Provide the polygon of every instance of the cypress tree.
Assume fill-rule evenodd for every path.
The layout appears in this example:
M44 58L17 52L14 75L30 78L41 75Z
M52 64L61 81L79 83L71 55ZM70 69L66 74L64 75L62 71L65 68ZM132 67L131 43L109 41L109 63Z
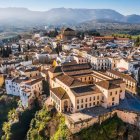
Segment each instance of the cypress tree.
M21 51L21 47L19 43L18 50L20 53Z

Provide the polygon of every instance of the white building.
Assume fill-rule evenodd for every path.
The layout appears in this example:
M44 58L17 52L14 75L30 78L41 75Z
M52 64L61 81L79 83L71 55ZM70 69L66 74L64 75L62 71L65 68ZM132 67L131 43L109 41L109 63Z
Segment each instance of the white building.
M6 88L6 90L7 94L17 96L19 96L21 100L23 107L28 108L26 107L31 106L35 98L40 96L42 93L42 82L43 78L39 76L34 77L30 78L26 77L27 76L24 76L20 77L15 77L17 78L10 77L6 78L5 82Z
M64 44L63 47L64 50L69 50L73 49L80 48L80 44Z
M91 54L88 58L88 59L90 62L93 68L93 69L98 70L102 70L111 69L112 65L110 59L107 57L99 57L91 56Z
M130 39L126 38L116 38L118 39L114 39L114 43L121 45L128 45L130 43Z
M134 65L139 64L139 61L137 61L126 59L120 59L120 61L118 61L117 66L117 68L123 68L127 70L129 72L133 72L135 70Z

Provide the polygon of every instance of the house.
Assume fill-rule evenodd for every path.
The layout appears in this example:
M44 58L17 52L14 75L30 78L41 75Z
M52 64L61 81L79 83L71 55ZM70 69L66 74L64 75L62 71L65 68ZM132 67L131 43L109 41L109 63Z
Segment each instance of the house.
M21 100L22 105L25 109L26 108L30 106L32 106L32 104L34 100L35 99L39 97L42 93L42 82L43 78L40 76L31 77L31 78L25 76L22 76L18 77L7 77L5 81L6 91L6 93L10 95L19 96Z
M80 44L64 44L63 46L63 50L69 50L73 49L80 48Z
M87 63L88 63L88 59L85 58L80 56L73 56L72 59L76 61L78 64Z
M139 61L138 60L128 59L123 59L123 58L119 60L116 65L117 68L123 68L127 70L129 72L133 72L134 68L134 65L139 64Z
M126 45L130 43L130 39L128 38L115 38L114 41L114 43L121 45Z
M22 67L19 69L20 75L25 75L26 77L30 77L39 76L40 72L39 74L39 68L35 66L25 66L27 67Z

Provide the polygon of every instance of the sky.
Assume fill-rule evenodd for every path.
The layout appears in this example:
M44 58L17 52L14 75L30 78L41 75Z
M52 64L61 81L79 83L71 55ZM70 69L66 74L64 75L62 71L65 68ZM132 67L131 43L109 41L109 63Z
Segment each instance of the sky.
M112 9L117 11L121 13L122 14L127 15L132 14L136 14L140 15L140 0L0 0L0 7L4 8L7 7L22 7L27 8L31 10L38 11L46 11L53 8L62 8L60 7L69 8L79 8L96 9Z

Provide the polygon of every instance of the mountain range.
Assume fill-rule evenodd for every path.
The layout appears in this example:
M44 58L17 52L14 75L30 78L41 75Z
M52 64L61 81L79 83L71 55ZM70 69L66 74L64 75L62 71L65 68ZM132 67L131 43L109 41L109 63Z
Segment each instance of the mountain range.
M55 8L47 11L41 12L43 11L32 11L25 8L16 8L12 7L14 8L0 8L0 25L9 25L18 26L45 25L77 25L82 24L87 22L91 23L96 21L96 23L100 20L104 20L109 23L112 22L119 23L124 24L122 23L129 24L140 24L140 15L129 15L127 16L123 15L116 11L111 9L82 9L62 8Z

